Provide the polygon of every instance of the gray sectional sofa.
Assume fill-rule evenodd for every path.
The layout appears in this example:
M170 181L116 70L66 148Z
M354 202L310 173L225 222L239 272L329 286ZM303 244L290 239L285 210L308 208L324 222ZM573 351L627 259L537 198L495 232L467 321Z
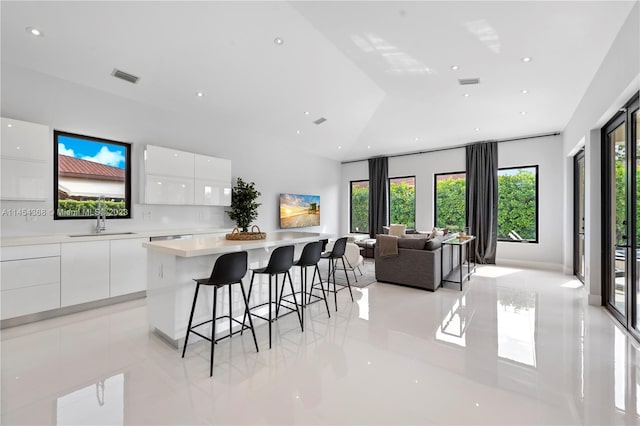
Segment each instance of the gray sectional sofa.
M442 245L442 240L451 237L437 237L430 239L423 235L407 235L397 238L397 255L382 256L380 252L380 235L377 239L375 251L375 273L377 281L385 282L409 286L434 291L440 286L443 275L446 277L452 270L458 266L458 248L453 249L451 245ZM455 254L452 259L452 253Z

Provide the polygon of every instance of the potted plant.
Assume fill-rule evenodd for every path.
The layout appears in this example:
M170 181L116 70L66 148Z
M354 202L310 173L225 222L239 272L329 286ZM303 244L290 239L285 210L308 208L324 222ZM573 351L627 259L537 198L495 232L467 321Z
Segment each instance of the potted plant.
M227 239L261 239L266 237L267 234L260 232L259 227L256 232L249 232L249 228L251 224L258 216L258 207L262 204L255 201L262 194L255 189L255 184L252 182L246 182L238 176L236 185L232 191L231 210L227 211L228 216L237 223L237 227L231 234L227 234ZM253 225L252 230L257 227Z

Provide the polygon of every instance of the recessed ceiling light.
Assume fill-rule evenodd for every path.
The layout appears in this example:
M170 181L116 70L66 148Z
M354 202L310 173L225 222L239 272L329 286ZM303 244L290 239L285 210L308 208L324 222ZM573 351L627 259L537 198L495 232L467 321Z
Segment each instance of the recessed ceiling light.
M337 147L339 151L340 150L343 148L340 146Z
M416 143L419 139L418 137L415 137L415 138Z
M282 45L284 42L282 38L278 37L277 36L274 40L274 44L278 45Z
M12 127L12 124L10 124L6 125L10 128Z
M480 131L480 128L476 127L474 130L477 132Z
M453 70L457 70L460 68L456 65L452 65L450 68Z
M525 63L533 61L532 60L532 58L530 57L524 57L520 59L523 61L521 62L525 62Z
M525 111L520 111L520 115L525 115L528 113Z
M522 89L521 92L523 94L527 94L528 92L528 90L526 89Z
M29 27L26 27L26 31L30 34L37 37L42 37L45 35L40 30L34 27Z
M300 130L296 130L296 133L299 134L302 132Z
M370 149L372 147L369 145L367 145L367 149Z
M21 149L20 146L17 146L16 149L19 150Z
M464 93L463 95L464 97L468 97L471 95L468 93Z
M305 111L304 114L304 115L308 115L311 113L309 111Z
M199 97L203 97L204 95L204 93L202 92L196 92L196 96Z

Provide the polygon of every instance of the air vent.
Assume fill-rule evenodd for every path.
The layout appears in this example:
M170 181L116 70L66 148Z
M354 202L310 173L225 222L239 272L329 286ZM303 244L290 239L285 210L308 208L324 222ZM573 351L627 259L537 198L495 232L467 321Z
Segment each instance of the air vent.
M320 118L312 122L315 123L313 124L319 125L325 122L326 120L327 122L327 119L323 117Z
M139 77L133 75L120 70L114 68L113 72L110 74L113 76L120 79L124 80L133 84L137 83L139 79Z
M479 78L469 78L467 79L460 79L458 80L460 85L474 85L479 84Z

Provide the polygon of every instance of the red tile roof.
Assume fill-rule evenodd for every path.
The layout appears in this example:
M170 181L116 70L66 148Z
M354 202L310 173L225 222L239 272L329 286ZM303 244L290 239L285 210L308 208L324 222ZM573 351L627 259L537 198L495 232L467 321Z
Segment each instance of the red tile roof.
M84 178L99 180L121 181L125 181L125 171L126 170L98 163L59 154L58 157L58 171L60 176Z

